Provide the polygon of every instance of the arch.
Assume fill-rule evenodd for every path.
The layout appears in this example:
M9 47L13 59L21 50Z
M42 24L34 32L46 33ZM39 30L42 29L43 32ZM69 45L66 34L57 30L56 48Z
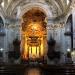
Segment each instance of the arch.
M67 16L66 15L65 24L66 24L68 19L71 14L72 16L72 12L70 10Z
M46 14L47 18L50 17L52 17L52 12L50 11L48 6L44 4L40 3L29 3L27 4L21 8L21 12L20 13L19 18L23 18L22 17L25 13L33 8L37 8L42 11Z
M66 23L71 19L72 15L73 14L70 14L67 19Z
M0 16L3 22L5 28L5 19L1 12L0 11Z
M1 36L5 36L6 32L5 31L5 20L2 14L0 12L0 34Z

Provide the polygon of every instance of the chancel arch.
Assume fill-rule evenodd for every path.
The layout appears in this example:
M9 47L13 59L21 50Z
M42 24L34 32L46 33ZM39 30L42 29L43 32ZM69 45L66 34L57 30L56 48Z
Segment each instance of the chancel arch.
M36 8L44 12L48 19L50 16L52 18L53 17L52 13L49 8L49 6L41 3L29 3L25 5L21 8L20 9L21 11L18 17L20 20L24 13L25 13L33 8Z

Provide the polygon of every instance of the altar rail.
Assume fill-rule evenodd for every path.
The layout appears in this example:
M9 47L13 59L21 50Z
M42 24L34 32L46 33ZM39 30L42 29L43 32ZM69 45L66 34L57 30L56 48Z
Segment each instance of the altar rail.
M67 65L30 65L20 64L22 65L19 64L15 65L17 64L7 65L1 64L0 67L0 75L25 75L25 71L26 73L27 68L32 68L30 69L35 68L36 68L40 69L43 75L75 75L75 65L69 65L71 64Z

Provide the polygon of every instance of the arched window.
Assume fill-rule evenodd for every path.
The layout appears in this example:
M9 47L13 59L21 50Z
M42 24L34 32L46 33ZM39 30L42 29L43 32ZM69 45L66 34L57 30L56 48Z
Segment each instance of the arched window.
M5 34L4 23L1 17L0 18L0 36L4 36Z
M72 49L73 49L73 28L72 17L72 13L68 18L66 24L66 30L65 34L67 39L67 44L69 45L66 45Z

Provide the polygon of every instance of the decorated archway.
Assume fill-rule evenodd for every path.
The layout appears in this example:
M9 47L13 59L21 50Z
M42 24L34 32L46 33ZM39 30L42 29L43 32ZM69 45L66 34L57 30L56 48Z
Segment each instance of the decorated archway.
M47 26L46 18L46 14L43 12L38 8L35 7L33 8L28 11L22 16L22 21L23 19L22 23L21 28L22 26L21 33L21 45L22 53L21 53L23 61L24 60L30 60L28 59L33 60L41 59L42 60L43 59L44 61L44 58L47 52L46 46L48 45L46 45L47 39L47 35L46 24Z

